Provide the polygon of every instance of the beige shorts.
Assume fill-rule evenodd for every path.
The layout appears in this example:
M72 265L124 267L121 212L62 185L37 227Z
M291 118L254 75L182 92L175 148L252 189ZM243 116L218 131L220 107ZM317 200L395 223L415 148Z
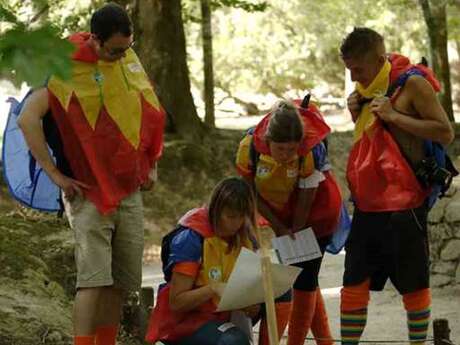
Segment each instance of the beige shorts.
M67 216L75 235L75 257L77 272L77 288L84 288L106 286L115 286L127 290L140 290L142 275L142 261L144 242L143 206L141 193L137 191L121 201L120 205L115 212L105 216L100 214L92 202L79 196L70 202L64 202Z

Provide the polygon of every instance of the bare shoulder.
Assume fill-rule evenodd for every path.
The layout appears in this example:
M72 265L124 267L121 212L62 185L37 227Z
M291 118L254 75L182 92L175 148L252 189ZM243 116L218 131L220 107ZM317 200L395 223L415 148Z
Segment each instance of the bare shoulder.
M43 103L44 102L48 103L48 91L46 88L42 87L33 91L31 95L29 97L30 101L35 102L39 102Z
M48 90L42 87L33 91L31 95L27 98L21 113L32 113L40 117L42 117L47 113L49 109L48 94Z
M435 96L435 91L432 86L423 76L418 75L414 75L410 77L409 77L406 83L407 92L414 97Z

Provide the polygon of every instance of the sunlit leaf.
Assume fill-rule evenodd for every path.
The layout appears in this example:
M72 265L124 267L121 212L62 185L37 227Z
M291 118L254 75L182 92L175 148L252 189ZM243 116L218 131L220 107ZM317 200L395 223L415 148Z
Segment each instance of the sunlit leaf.
M72 44L58 36L56 29L48 25L34 30L25 30L15 29L5 32L0 39L0 76L8 78L17 85L24 81L33 86L42 85L50 75L56 75L64 79L70 77L71 69L71 63L70 56L74 48Z

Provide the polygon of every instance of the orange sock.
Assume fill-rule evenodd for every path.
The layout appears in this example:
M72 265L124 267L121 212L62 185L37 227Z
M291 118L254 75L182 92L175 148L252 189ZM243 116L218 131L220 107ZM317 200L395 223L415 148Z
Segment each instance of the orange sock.
M74 336L74 345L95 345L95 335L90 335L88 336Z
M311 327L312 332L315 338L324 339L332 339L330 340L318 340L315 342L319 345L333 345L332 337L329 325L328 318L324 302L320 288L317 289L316 308L313 318L312 322Z
M118 332L118 325L109 325L105 326L101 326L97 327L96 332L96 345L115 345Z
M275 304L276 316L279 340L284 333L286 327L289 320L289 316L291 312L291 302L280 302ZM259 336L259 345L269 345L269 340L267 324L265 317L260 321Z
M305 291L293 289L293 304L288 331L288 338L287 345L303 345L306 337L311 326L316 307L317 291Z

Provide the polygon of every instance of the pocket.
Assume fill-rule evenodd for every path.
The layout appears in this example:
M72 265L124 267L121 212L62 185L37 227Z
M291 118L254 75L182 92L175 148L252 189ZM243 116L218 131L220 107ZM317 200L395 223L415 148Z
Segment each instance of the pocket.
M71 212L69 213L73 215L76 213L81 209L86 199L83 195L81 196L77 193L72 200L70 200L64 196L63 197L63 201L65 206L66 212Z

